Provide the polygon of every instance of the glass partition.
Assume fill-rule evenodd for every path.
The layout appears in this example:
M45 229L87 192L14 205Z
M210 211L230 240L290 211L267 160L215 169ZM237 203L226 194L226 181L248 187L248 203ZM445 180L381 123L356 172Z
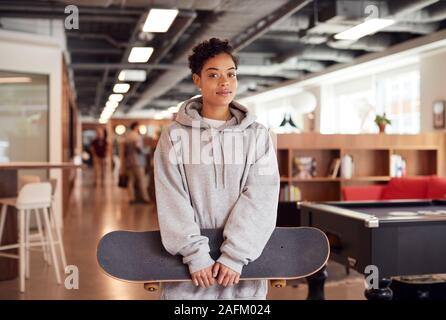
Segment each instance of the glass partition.
M49 116L49 75L43 75L29 74L10 72L4 71L0 71L0 162L47 162L49 158L48 134L49 128L48 120ZM31 175L39 175L42 179L46 179L46 172L41 170L26 170L22 174Z

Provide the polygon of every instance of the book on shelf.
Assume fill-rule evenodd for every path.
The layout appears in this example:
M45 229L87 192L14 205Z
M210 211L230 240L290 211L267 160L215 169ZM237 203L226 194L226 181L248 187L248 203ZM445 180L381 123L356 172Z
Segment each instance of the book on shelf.
M316 176L316 162L315 158L309 157L294 157L294 172L293 176L296 178L304 179L311 178L315 176Z
M334 158L330 163L327 174L327 177L331 178L335 178L338 176L341 163L341 162L340 158Z
M391 155L390 166L390 176L393 177L402 177L406 175L406 162L402 156L397 154L393 154Z
M301 201L301 192L299 188L295 186L293 186L285 185L285 186L281 188L280 192L279 201L283 202L296 201Z

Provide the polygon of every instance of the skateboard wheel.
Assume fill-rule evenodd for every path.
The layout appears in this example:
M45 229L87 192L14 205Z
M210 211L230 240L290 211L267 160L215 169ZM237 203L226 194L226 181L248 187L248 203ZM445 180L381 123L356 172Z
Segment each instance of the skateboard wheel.
M282 288L286 287L286 281L284 280L271 280L271 286L277 288Z
M154 292L158 290L159 288L159 284L157 283L145 283L144 285L144 289L150 292Z

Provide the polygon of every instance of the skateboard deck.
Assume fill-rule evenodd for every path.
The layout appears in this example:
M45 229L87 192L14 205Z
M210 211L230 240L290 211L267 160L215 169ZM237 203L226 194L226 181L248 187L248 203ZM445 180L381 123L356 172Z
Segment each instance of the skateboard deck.
M168 253L163 247L159 231L136 232L126 231L113 231L103 236L98 245L97 258L99 265L106 274L118 280L137 283L143 283L147 290L154 291L158 289L158 282L192 281L186 264L182 264L182 257L178 255L174 256ZM328 240L325 234L318 229L309 227L299 227L295 228L275 228L260 257L243 268L240 280L252 280L265 279L272 280L272 286L283 287L286 280L297 279L310 276L318 271L326 264L330 252ZM220 255L220 247L223 241L223 229L202 229L201 234L209 238L210 254L215 261Z

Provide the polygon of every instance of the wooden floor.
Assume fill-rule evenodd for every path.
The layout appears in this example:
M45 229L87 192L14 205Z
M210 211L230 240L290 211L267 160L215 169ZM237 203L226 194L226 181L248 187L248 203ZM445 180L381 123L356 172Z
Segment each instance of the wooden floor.
M68 264L77 266L79 273L79 289L67 290L64 285L57 285L53 268L46 265L42 257L42 252L31 252L31 279L26 281L26 293L21 294L18 290L18 279L6 281L0 281L0 299L143 299L147 300L158 299L158 293L149 293L138 285L117 281L103 274L96 262L96 247L99 240L103 235L113 230L120 229L140 231L158 229L158 224L154 206L150 204L135 204L129 205L126 191L116 187L116 183L110 175L104 185L94 186L92 182L92 171L84 170L83 175L78 178L71 198L69 211L65 217L63 234ZM353 272L347 277L342 266L330 262L328 266L329 277L326 287L326 299L363 299L364 283L360 275ZM304 281L293 286L289 286L283 289L270 288L267 299L293 299L302 300L306 298L307 287Z

